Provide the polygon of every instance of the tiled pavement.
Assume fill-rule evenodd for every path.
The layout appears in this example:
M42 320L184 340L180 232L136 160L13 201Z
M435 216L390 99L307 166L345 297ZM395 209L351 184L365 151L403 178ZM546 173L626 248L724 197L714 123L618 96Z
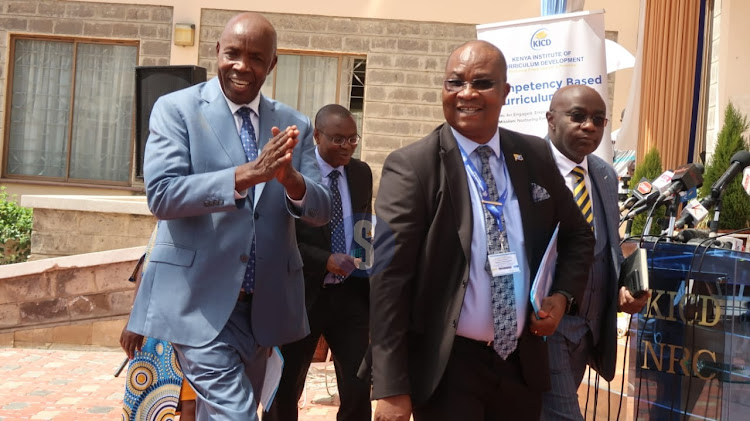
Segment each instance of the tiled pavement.
M114 378L114 373L124 358L124 353L119 350L44 349L0 348L0 421L30 420L80 421L85 420L120 420L125 377ZM306 403L300 411L300 421L334 421L338 408L328 392L335 393L335 377L331 363L314 363L308 377ZM330 383L326 390L326 375Z

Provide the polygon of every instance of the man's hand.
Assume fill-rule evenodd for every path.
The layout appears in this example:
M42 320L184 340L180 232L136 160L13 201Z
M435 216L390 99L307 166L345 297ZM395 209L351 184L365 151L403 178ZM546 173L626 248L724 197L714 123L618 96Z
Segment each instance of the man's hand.
M291 126L282 132L276 127L272 127L272 137L260 153L257 159L237 167L235 171L235 191L242 191L261 183L266 182L274 178L278 179L285 187L291 198L300 199L304 194L304 181L301 175L292 167L292 151L298 142L299 132L295 126ZM298 193L300 181L302 185L302 194L297 197L294 193Z
M542 304L538 317L532 312L530 318L529 329L534 335L541 336L551 336L556 330L558 325L565 313L567 305L567 299L563 294L555 293L542 300Z
M330 255L327 261L326 270L336 275L347 276L353 272L357 268L356 265L357 263L353 257L346 254L340 253L335 253Z
M376 406L374 421L409 421L412 413L412 407L411 400L409 395L397 395L378 400Z
M121 333L120 340L120 344L123 349L127 355L128 359L133 359L135 350L141 351L142 347L143 339L143 335L137 334L130 331L125 327Z
M651 296L650 291L648 291L644 294L636 298L632 296L629 290L623 286L619 289L618 304L618 311L634 314L640 312L646 304Z

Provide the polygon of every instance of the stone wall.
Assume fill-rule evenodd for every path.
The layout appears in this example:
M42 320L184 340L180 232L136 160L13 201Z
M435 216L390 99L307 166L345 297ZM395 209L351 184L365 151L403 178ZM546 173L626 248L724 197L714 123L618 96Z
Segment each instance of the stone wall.
M147 208L145 197L83 196L61 195L23 195L20 205L34 209L32 227L30 260L35 260L133 247L146 245L157 221Z
M475 25L302 15L263 13L277 29L279 50L351 53L365 55L367 60L361 157L372 167L376 190L384 158L393 150L417 140L426 135L442 122L441 89L445 63L450 52L460 44L476 38ZM198 65L207 68L210 78L216 74L216 43L226 22L239 11L203 9L200 28L199 60Z
M128 280L138 259L143 252L143 246L126 249L64 257L10 265L0 266L0 344L19 346L29 345L38 346L53 343L116 346L119 335L129 313L133 297L133 286Z
M87 38L106 39L139 40L139 65L168 65L170 61L173 11L171 7L142 5L109 4L55 0L5 0L0 3L0 87L0 133L4 133L6 97L4 89L7 85L8 47L8 33L81 37Z

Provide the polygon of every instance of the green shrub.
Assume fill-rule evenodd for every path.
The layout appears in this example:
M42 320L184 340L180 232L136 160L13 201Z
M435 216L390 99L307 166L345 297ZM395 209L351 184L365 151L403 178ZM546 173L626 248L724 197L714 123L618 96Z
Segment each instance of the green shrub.
M4 186L0 186L0 250L3 254L0 258L0 264L4 264L17 263L26 261L30 252L30 240L32 228L32 209L19 206L12 198L9 198Z
M724 124L719 134L714 152L705 171L703 186L701 190L701 196L710 196L711 185L729 168L731 158L736 152L748 149L748 141L741 136L750 127L746 116L742 115L730 102L725 111ZM719 222L719 229L728 230L740 229L750 226L750 199L741 186L741 176L734 179L727 187L722 196L722 205Z
M631 182L631 188L635 189L642 178L652 181L662 173L662 165L660 155L658 149L652 148L644 157L643 162L637 163ZM635 217L631 230L631 236L641 235L644 229L648 212L645 212ZM650 233L652 235L660 235L661 229L656 220L663 218L665 213L665 207L661 206L653 212L653 218Z

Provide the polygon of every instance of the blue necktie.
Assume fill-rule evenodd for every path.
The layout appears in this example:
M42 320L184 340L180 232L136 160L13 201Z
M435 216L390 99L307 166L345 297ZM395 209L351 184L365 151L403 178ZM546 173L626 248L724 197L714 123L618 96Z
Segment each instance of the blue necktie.
M516 314L513 275L511 274L492 277L488 259L486 267L491 277L491 295L494 331L493 346L496 352L505 360L514 351L517 345L517 318ZM483 206L487 236L487 243L488 255L510 251L506 230L499 231L495 217ZM476 149L482 163L482 177L487 185L489 199L496 202L500 199L495 181L490 167L489 158L493 151L489 146L481 146ZM507 228L503 215L502 218L502 225Z
M343 211L341 195L338 186L338 179L341 174L338 170L334 170L329 173L328 177L331 179L330 183L330 187L332 199L332 215L330 223L331 231L331 249L332 253L346 253L345 234L343 222ZM345 277L340 275L334 275L335 283L339 283L343 281Z
M242 118L242 125L240 131L240 137L245 154L248 162L253 161L258 158L258 152L255 131L251 122L250 115L253 111L249 108L243 107L236 112ZM256 247L255 236L253 236L250 254L245 273L242 286L245 291L251 293L254 291L255 279L255 261L256 255L255 251ZM252 204L254 198L254 187L250 187L247 192L248 198Z

